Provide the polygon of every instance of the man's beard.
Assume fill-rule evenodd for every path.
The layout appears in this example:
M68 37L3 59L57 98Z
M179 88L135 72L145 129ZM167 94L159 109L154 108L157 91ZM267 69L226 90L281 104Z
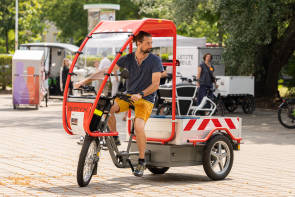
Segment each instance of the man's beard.
M141 48L141 52L145 54L150 53L152 51L151 47L150 49L142 50Z

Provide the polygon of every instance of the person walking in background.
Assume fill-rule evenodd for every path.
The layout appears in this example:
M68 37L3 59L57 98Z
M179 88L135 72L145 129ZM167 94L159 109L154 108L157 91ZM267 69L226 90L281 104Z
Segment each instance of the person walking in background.
M197 82L197 86L199 86L197 100L197 104L198 106L201 102L203 98L212 87L213 89L213 83L215 83L217 89L216 81L215 78L213 74L215 69L214 68L212 64L211 65L212 56L210 53L206 53L203 57L203 61L204 60L198 67ZM208 95L209 97L211 96L209 95Z

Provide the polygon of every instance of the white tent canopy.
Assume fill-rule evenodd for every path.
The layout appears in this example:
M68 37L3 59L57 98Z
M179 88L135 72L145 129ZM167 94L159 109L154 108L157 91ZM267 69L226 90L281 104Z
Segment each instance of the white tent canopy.
M112 34L102 35L94 35L94 37L88 41L85 47L88 48L121 48L126 40L128 39L128 34L126 33L110 33ZM198 38L188 37L177 35L177 46L179 47L186 46L205 47L206 45L206 38ZM172 47L173 43L173 38L171 37L153 37L153 47Z

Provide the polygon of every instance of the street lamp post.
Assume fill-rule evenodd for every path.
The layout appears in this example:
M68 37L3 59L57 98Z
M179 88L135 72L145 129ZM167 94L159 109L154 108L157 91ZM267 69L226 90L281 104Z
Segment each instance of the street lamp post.
M15 52L18 48L18 0L16 0L16 6L15 4L16 8L15 6L16 11L15 20Z

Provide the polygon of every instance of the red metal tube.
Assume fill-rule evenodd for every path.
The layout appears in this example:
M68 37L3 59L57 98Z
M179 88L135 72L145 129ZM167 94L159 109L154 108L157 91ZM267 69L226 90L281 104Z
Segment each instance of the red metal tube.
M106 75L102 83L98 92L95 100L93 104L93 106L90 112L88 119L86 119L86 131L90 136L95 137L101 136L102 133L98 131L91 132L89 128L91 120L93 116L94 111L98 102L104 87L109 77L110 76ZM120 51L115 58L112 63L110 67L109 68L107 73L110 74L112 71L115 65L123 52L129 43L130 42L132 41L133 37L134 36L130 36L123 46Z
M205 137L207 138L199 139L192 139L188 140L188 142L193 143L195 146L197 142L206 142L212 135L216 130L222 130L226 131L226 132L231 138L233 140L237 141L239 144L240 142L242 139L243 138L235 138L231 133L228 128L217 128L219 127L215 128L209 132L209 134Z

